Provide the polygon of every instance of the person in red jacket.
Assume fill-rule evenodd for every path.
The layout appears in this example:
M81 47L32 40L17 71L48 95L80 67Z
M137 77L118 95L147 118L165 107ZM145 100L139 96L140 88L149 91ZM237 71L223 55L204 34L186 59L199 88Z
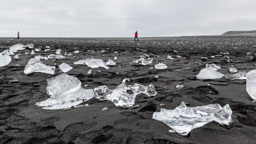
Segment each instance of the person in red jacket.
M135 35L134 41L137 40L135 41L139 41L138 38L138 32L136 30Z

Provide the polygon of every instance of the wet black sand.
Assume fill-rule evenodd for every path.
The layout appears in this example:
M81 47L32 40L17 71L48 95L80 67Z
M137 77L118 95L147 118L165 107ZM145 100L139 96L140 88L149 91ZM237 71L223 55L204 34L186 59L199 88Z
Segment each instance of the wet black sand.
M25 51L20 51L20 60L14 60L7 66L0 68L0 143L17 144L21 143L34 144L49 143L53 144L74 143L81 144L126 143L130 144L143 143L149 144L192 143L240 143L254 143L256 136L256 105L247 93L245 88L246 80L228 80L224 78L216 80L198 80L194 78L207 63L214 63L223 67L219 72L228 73L228 67L233 65L240 71L249 71L256 68L254 58L246 58L246 52L255 52L256 38L252 37L240 37L217 36L213 37L188 37L166 38L142 38L136 44L132 39L124 38L120 39L114 38L105 39L79 38L68 39L58 38L24 38L19 40L7 38L0 38L0 52L14 44L20 43L24 44L33 43L36 48L43 48L34 55L24 55ZM139 83L145 85L153 83L158 93L155 97L150 98L142 94L137 96L135 104L140 106L133 108L125 108L117 107L109 101L99 102L94 98L84 103L89 105L69 110L49 111L35 106L35 102L43 101L49 97L46 93L47 79L54 76L40 73L34 73L27 76L22 72L29 59L37 55L46 55L54 53L59 47L65 52L72 52L73 56L67 57L63 60L41 60L47 65L58 65L65 62L74 67L68 74L79 78L83 85L89 85L85 88L93 88L104 85L114 89L125 78L131 79L131 83ZM196 106L217 103L223 106L228 103L233 111L232 117L235 122L229 126L221 126L217 123L213 122L192 131L189 136L185 137L168 132L169 127L159 121L152 119L152 113L161 109L160 104L165 104L165 108L172 109L178 106L183 100L191 106ZM90 68L80 65L73 65L74 61L84 58L92 57L106 59L117 57L117 65L112 67L108 70L101 68L92 70L92 75L86 74ZM153 65L141 66L134 66L129 63L144 54L149 54L154 58ZM161 61L169 67L165 70L157 70L151 68ZM219 53L229 51L229 63L225 57ZM180 83L185 85L184 89L178 90L174 87ZM51 51L44 52L45 46L51 46ZM166 60L167 55L171 55L176 60ZM210 58L204 61L200 60L202 56ZM57 67L55 75L62 74ZM73 50L80 50L79 54L74 54ZM101 111L105 107L109 107L109 111ZM214 55L220 55L213 58L209 57ZM178 54L182 58L175 58ZM102 50L107 51L102 54Z

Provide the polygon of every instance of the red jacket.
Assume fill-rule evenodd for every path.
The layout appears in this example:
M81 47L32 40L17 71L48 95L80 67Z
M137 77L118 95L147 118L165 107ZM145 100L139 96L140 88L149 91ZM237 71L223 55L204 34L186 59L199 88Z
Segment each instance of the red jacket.
M138 35L137 31L135 34L135 37L139 36Z

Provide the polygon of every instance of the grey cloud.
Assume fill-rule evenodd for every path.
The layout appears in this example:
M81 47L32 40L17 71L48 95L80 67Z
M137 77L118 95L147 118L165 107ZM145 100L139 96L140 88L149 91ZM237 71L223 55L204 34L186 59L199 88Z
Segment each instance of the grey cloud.
M19 29L24 36L47 36L84 37L129 36L133 36L134 31L139 30L139 36L166 36L189 35L212 35L221 34L229 30L250 30L255 29L256 19L254 15L256 11L255 7L256 1L252 0L192 0L131 0L127 1L119 0L112 0L108 1L104 0L60 0L23 0L21 1L9 0L0 5L0 17L1 21L0 26L2 28L0 36L14 36Z

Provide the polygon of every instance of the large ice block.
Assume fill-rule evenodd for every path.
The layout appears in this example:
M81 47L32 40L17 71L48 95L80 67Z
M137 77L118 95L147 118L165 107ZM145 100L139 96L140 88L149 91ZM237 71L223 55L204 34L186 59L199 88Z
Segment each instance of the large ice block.
M88 58L86 59L79 60L73 63L76 65L80 64L85 65L86 65L91 68L97 68L102 67L106 69L110 69L109 68L105 62L101 59Z
M109 89L106 85L101 86L97 88L94 88L95 96L97 99L102 100L109 100L113 102L116 106L126 107L130 107L134 105L136 96L139 94L143 93L147 95L148 96L155 96L157 93L153 84L151 84L148 86L144 86L136 83L133 85L126 85L125 82L129 79L124 79L120 85L118 86L113 90Z
M4 55L0 54L0 67L2 67L8 65L11 61L12 60L10 56L8 55Z
M15 53L19 50L24 50L25 49L23 44L16 44L12 46L9 48L9 50L11 53Z
M203 106L191 107L187 107L183 101L180 105L173 110L170 110L162 108L160 112L154 112L152 118L156 120L161 121L167 125L179 134L183 136L184 136L188 135L191 130L201 127L210 122L214 121L219 123L222 125L228 125L233 122L232 121L231 114L232 116L232 111L230 108L229 104L227 104L223 107L222 107L218 104L211 104Z
M55 66L48 66L44 64L37 58L31 58L27 64L24 71L24 74L28 75L28 74L36 72L44 73L54 75L55 70Z
M256 102L256 70L253 70L249 71L246 75L246 90L247 92L253 100L253 102Z
M225 75L217 71L212 68L208 68L210 67L202 69L196 77L198 78L196 79L218 79L223 77Z
M47 81L47 94L51 97L41 102L36 103L36 105L43 107L43 109L55 110L62 109L69 109L73 107L75 107L82 103L84 101L86 101L90 99L94 96L94 93L92 89L85 89L81 87L81 83L79 79L73 76L70 76L65 73L62 74L57 76L49 79Z

